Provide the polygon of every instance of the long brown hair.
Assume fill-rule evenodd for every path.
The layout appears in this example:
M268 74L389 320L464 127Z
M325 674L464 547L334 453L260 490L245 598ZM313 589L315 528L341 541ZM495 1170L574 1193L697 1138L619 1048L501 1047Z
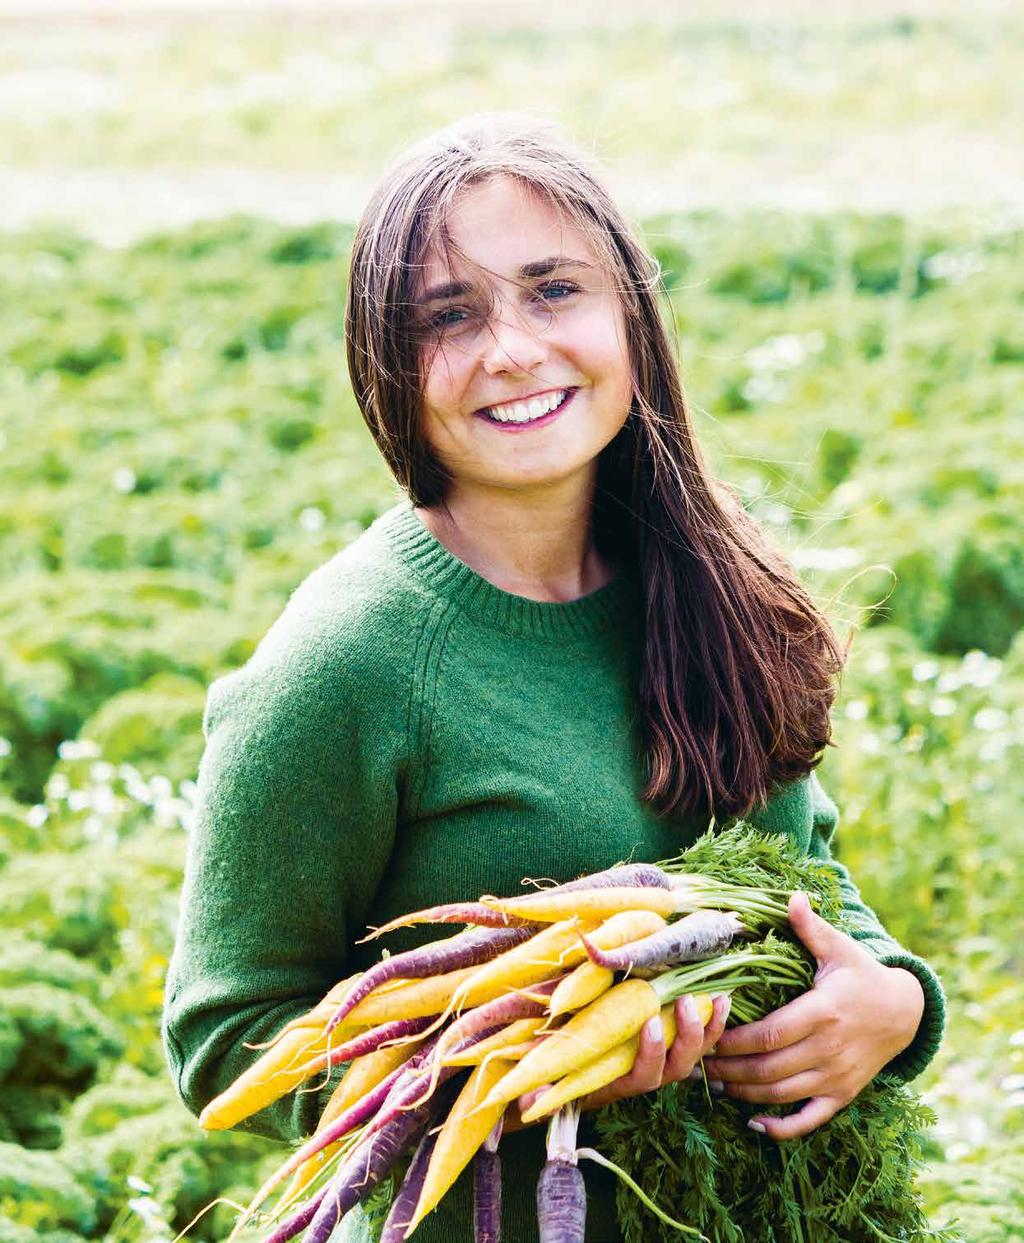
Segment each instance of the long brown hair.
M843 658L834 633L785 559L769 544L732 494L710 475L698 446L660 306L668 301L657 262L644 248L602 182L598 169L552 125L518 113L472 116L410 148L382 178L365 209L354 239L345 311L347 360L356 400L385 460L415 506L441 507L452 478L417 431L423 379L422 341L414 316L412 291L430 245L455 250L444 221L457 193L496 175L507 175L551 203L568 223L584 231L620 293L635 391L627 422L599 459L593 518L595 541L638 569L644 601L644 646L638 687L639 721L648 769L642 798L664 814L730 817L762 805L773 788L810 772L830 738L829 712Z

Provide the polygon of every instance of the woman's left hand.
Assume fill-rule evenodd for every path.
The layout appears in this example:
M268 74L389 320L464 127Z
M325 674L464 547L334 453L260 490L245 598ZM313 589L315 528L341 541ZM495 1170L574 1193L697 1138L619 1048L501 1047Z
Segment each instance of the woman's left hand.
M721 994L714 998L711 1018L705 1028L692 997L679 998L675 1003L676 1035L671 1045L666 1049L661 1017L657 1015L646 1023L639 1034L638 1050L631 1071L605 1086L587 1095L578 1102L583 1111L597 1109L614 1101L639 1095L694 1076L702 1077L696 1065L722 1037L731 1002L727 995ZM519 1112L524 1112L550 1085L546 1085L523 1095L517 1102ZM518 1124L513 1113L512 1130Z
M803 1136L826 1122L848 1104L892 1058L908 1046L917 1031L924 1008L924 993L913 973L881 964L851 938L813 912L804 893L793 894L788 907L791 927L818 962L813 989L756 1022L734 1028L720 1037L714 1054L703 1062L709 1079L720 1083L725 1094L745 1101L775 1104L806 1101L801 1109L784 1117L763 1116L750 1119L750 1125L779 1141Z

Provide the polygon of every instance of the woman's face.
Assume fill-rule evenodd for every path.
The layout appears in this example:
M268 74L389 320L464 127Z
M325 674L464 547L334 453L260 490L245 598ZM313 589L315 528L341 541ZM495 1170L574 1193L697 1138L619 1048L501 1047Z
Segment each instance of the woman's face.
M577 480L583 490L592 487L599 454L625 424L633 391L622 306L584 233L566 223L551 204L505 176L496 176L458 196L448 216L448 229L460 252L448 264L439 252L429 251L414 294L426 370L421 429L431 447L452 474L455 488L494 488L530 491Z

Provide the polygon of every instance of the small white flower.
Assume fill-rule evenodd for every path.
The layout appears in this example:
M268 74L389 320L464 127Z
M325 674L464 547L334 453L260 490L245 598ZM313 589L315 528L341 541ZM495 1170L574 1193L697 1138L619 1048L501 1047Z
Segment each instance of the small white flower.
M139 1177L133 1174L128 1176L126 1181L129 1189L147 1195L152 1193L153 1189L151 1185Z
M939 696L933 699L930 704L930 710L933 715L939 717L947 717L953 715L956 710L956 703L953 699Z
M796 367L804 361L807 352L804 340L796 334L786 334L769 338L746 353L745 360L751 368L758 371L769 370L782 370Z
M138 1215L149 1226L158 1228L164 1225L163 1216L163 1211L158 1203L149 1197L140 1196L128 1200L127 1204L129 1209Z
M964 683L983 689L990 687L998 680L1002 669L1002 661L997 658L989 657L985 652L974 649L965 654L961 667L961 676Z
M97 841L103 835L104 829L104 821L97 815L91 814L82 822L82 832L84 837L90 841Z
M985 261L980 252L969 248L962 248L940 252L927 258L922 265L925 273L930 279L943 280L951 284L958 284L985 268Z
M70 810L74 812L79 812L87 810L91 807L91 801L89 793L84 790L77 789L70 790L67 796L67 803Z
M137 479L135 472L131 468L123 467L115 471L113 478L113 485L116 490L123 494L130 494L135 490Z
M326 522L326 517L322 509L315 506L308 506L299 513L299 523L303 530L313 533L323 530Z
M148 784L149 790L155 801L161 801L166 799L170 799L173 795L173 786L170 780L164 775L158 774L151 778Z
M112 788L107 785L99 785L93 787L90 793L90 804L93 810L100 815L110 815L116 810L117 804Z
M114 766L108 762L104 761L97 761L90 765L90 780L99 783L106 783L113 779L116 771Z
M791 512L786 506L776 502L767 502L759 507L759 516L768 524L781 527L788 525L792 516Z
M49 814L48 809L42 804L36 804L30 808L25 817L26 821L31 828L40 828L47 821Z
M978 755L981 760L987 762L997 762L1003 759L1010 744L1010 740L1006 734L997 733L989 736L978 750Z
M136 777L125 782L125 792L131 800L145 806L151 806L154 800L149 785L136 774Z
M985 732L993 732L1005 728L1009 723L1009 715L1001 709L993 707L987 707L978 711L973 718L974 727Z
M938 662L932 659L925 659L915 663L912 670L912 675L915 681L920 682L929 681L937 677L940 671L940 667Z
M0 735L0 758L5 758L10 756L13 752L13 745L10 740Z
M862 700L852 700L845 705L845 716L850 720L859 721L867 719L869 709L866 701Z
M90 740L66 740L60 743L57 750L60 759L70 761L82 759L91 759L99 757L100 751L99 745Z
M786 390L785 386L779 382L774 373L762 372L755 372L744 384L742 390L743 397L751 403L776 401L780 400L785 396Z
M68 777L63 772L59 772L52 775L47 784L47 795L55 801L59 801L69 796L70 784Z

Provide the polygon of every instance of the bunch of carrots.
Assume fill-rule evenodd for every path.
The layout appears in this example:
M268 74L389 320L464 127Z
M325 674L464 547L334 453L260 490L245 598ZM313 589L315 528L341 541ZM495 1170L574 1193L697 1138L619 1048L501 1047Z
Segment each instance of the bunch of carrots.
M675 1000L689 993L707 1025L713 993L731 994L730 1022L749 1022L763 1014L770 990L802 991L812 983L812 967L791 945L772 936L787 923L787 891L732 884L662 865L628 864L526 895L430 908L389 922L371 937L417 923L466 924L465 930L421 948L383 958L366 972L336 985L317 1006L282 1029L253 1065L203 1111L199 1123L208 1130L226 1129L343 1062L349 1065L323 1112L317 1132L283 1163L242 1212L230 1237L234 1239L273 1193L290 1179L270 1219L264 1243L282 1243L303 1233L304 1243L326 1243L339 1220L412 1153L381 1234L382 1243L405 1241L473 1161L476 1243L499 1243L501 1178L497 1146L507 1112L523 1094L544 1089L519 1121L526 1124L549 1118L548 1159L537 1190L541 1243L575 1243L583 1238L586 1205L577 1160L581 1155L609 1165L595 1150L575 1148L578 1101L631 1070L645 1022L660 1012L667 1045L675 1038ZM618 1171L654 1213L684 1233L699 1234L663 1214L622 1171Z

